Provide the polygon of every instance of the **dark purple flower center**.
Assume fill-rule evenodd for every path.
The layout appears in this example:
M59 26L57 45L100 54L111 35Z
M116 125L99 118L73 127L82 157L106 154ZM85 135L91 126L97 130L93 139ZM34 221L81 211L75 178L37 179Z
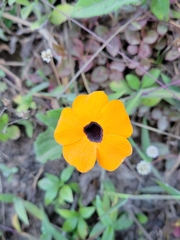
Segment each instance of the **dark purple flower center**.
M96 122L92 122L90 123L84 127L84 131L88 139L92 142L101 142L102 140L103 134L103 130L101 126L97 123Z

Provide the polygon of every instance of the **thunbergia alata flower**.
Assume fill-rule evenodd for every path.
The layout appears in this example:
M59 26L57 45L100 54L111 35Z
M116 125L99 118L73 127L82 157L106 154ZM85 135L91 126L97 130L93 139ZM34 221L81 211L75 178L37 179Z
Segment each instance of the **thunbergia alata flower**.
M96 161L96 159L101 167L109 171L117 169L127 156L132 155L132 147L127 138L132 135L133 129L130 120L123 103L119 100L108 100L108 96L102 91L96 91L87 95L79 95L74 101L71 109L70 107L63 109L61 115L54 133L54 138L59 144L63 145L63 155L66 161L71 165L77 168L81 172L86 172L92 169Z

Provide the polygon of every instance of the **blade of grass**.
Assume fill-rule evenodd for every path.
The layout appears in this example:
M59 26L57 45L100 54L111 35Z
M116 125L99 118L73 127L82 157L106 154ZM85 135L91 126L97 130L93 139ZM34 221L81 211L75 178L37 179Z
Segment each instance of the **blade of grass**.
M139 127L144 128L146 128L150 130L151 131L161 134L174 138L179 139L180 141L180 136L175 135L161 130L148 126L145 125L134 121L131 121L132 124Z
M129 138L129 140L133 147L135 148L141 159L147 162L151 162L151 158L150 160L148 157L139 147L134 141L132 138Z
M104 191L104 194L110 195L112 196L113 195L123 199L140 200L180 200L180 195L166 195L150 194L135 195L131 194L117 193L112 192Z

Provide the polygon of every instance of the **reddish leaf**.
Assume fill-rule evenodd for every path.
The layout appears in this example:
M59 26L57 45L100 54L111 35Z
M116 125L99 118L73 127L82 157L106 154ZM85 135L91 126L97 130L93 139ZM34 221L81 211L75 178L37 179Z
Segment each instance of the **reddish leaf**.
M125 38L128 43L132 45L136 45L140 44L141 40L140 35L138 31L136 32L131 31L127 30L125 32Z
M150 61L147 59L142 59L140 62L139 66L145 70L146 71L148 71L150 69L151 65ZM142 76L146 73L144 71L137 67L135 70L135 71L138 76Z
M152 44L156 42L158 38L158 35L156 31L154 30L149 30L146 32L145 33L143 37L143 41L148 44Z
M81 60L79 62L79 68L80 68L88 61L91 56L83 56ZM88 65L83 72L86 72L90 70L93 66L93 61L91 61Z
M97 64L100 65L105 65L107 61L107 58L103 55L98 55L97 60Z
M167 25L163 24L164 23L159 22L157 28L157 33L162 36L163 36L167 33L168 29Z
M120 38L118 36L114 37L110 42L109 45L106 46L106 49L109 54L114 57L118 54L119 48L120 50L121 46ZM108 46L110 45L113 47Z
M111 70L109 75L109 79L112 81L119 81L123 79L123 73L116 70Z
M120 72L123 72L124 71L126 67L124 63L122 62L117 61L113 61L110 65L110 69L112 70L116 70Z
M176 59L180 57L180 52L176 49L178 48L174 48L170 49L167 53L165 57L165 60L170 61L176 60Z
M138 46L134 45L129 45L127 48L127 50L130 55L134 55L138 53Z
M156 50L162 50L166 47L167 43L167 41L166 37L161 37L163 38L159 38L154 47Z
M108 71L105 67L101 66L95 68L94 69L91 75L91 81L95 83L101 83L106 81L107 79L108 81Z
M152 51L149 45L142 42L140 45L139 50L138 57L142 59L150 57L152 53Z
M143 18L145 19L142 19L138 21L133 21L130 25L129 23L128 30L132 31L136 31L142 29L147 23L147 18Z
M95 53L100 47L100 43L92 39L91 39L87 41L85 45L85 51L88 53Z
M71 47L71 55L77 57L79 59L81 58L84 52L84 46L81 40L80 40L76 38L74 39L73 40Z
M60 77L65 77L70 75L72 71L73 68L74 70L74 66L75 64L73 60L72 61L70 65L70 62L67 60L69 59L63 59L63 60L60 65L57 69L58 73Z
M102 25L97 25L97 27L95 29L95 33L100 37L104 39L106 39L108 37L109 33L109 32L108 28Z

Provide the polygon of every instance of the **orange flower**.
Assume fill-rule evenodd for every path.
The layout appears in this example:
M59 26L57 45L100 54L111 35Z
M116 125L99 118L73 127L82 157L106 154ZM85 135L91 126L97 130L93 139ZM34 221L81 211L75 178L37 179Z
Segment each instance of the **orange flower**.
M128 156L132 154L132 148L127 138L131 136L133 129L128 115L122 102L118 100L114 100L108 101L108 96L102 91L97 91L87 95L79 95L74 101L71 108L65 108L62 112L53 136L57 142L63 146L63 156L69 164L74 166L81 172L86 172L92 169L97 159L98 162L101 167L109 171L115 170L124 160Z

